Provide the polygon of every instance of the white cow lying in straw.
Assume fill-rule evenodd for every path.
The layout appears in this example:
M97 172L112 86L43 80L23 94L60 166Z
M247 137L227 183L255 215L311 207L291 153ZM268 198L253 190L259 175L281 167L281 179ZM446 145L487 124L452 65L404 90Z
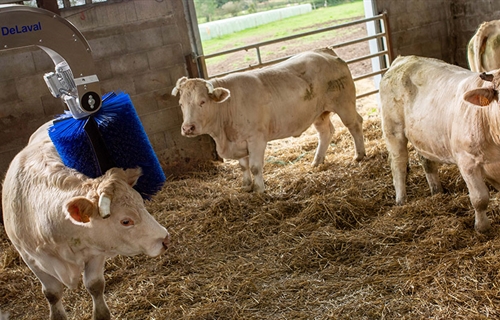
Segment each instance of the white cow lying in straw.
M132 188L141 174L141 170L112 168L102 177L91 179L63 165L49 137L46 129L48 125L44 125L32 135L29 143L13 160L6 174L2 192L2 204L6 233L26 263L42 283L43 292L49 303L51 319L67 319L61 300L64 287L74 288L78 285L83 271L84 283L93 300L93 311L94 319L110 319L110 313L103 296L105 284L103 272L105 259L117 255L134 255L144 253L150 256L156 256L165 252L169 239L168 232L146 210L141 195Z
M494 70L500 68L500 20L492 20L494 21L485 22L481 24L474 36L471 39L468 46L468 60L471 70L477 72L481 72Z
M390 157L397 204L403 204L406 200L406 181L408 158L407 142L410 141L420 156L427 180L432 193L442 192L442 188L438 175L438 163L448 163L457 165L468 188L471 202L475 210L475 227L478 232L486 232L491 226L486 214L489 198L489 192L484 179L500 191L500 108L498 100L498 87L500 83L500 71L495 71L490 75L476 73L438 60L413 56L397 58L384 76L380 84L382 127Z
M299 136L313 123L318 133L319 142L312 166L322 164L334 130L329 113L336 112L354 138L356 160L361 160L365 155L362 127L362 118L356 111L355 86L347 64L335 54L333 50L326 48L297 55L279 64L266 68L228 75L224 77L210 80L180 78L172 92L174 96L180 94L179 102L183 113L183 122L181 131L184 136L193 137L202 134L208 134L215 140L218 154L223 158L239 160L243 173L243 189L247 191L264 192L264 185L262 171L266 146L268 141L294 136ZM251 173L255 179L253 183Z

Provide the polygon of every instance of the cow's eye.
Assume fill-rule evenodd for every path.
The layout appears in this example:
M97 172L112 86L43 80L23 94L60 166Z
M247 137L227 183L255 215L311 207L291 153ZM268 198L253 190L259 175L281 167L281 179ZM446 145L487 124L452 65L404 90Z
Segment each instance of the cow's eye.
M203 99L200 103L200 107L202 107L205 103L205 102Z
M123 219L120 221L123 226L130 226L134 225L134 221L132 219L126 218L124 219Z

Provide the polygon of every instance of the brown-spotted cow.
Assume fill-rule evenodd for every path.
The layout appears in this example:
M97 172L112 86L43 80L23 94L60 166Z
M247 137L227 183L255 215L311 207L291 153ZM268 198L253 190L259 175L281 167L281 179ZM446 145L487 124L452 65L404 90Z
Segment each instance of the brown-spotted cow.
M215 141L218 154L223 158L239 160L243 173L243 190L247 191L264 192L264 183L262 173L265 149L268 141L294 136L299 136L313 123L318 133L319 142L313 162L313 166L323 163L334 129L330 117L330 113L336 113L351 133L355 146L355 160L361 160L365 155L362 127L362 117L356 112L356 96L354 83L348 65L329 48L323 48L294 56L278 64L265 68L232 74L212 80L180 78L172 91L172 95L180 94L179 102L183 114L182 135L192 137L202 134L209 134Z
M404 204L407 198L406 182L408 159L408 140L420 156L425 174L432 193L443 192L438 173L439 163L456 164L468 188L471 203L475 210L475 229L481 233L490 230L490 222L486 214L489 200L489 192L485 180L500 191L500 108L498 100L498 86L500 82L500 71L494 71L491 75L481 74L434 59L414 56L397 57L380 82L382 129L391 161L391 167L396 194L396 204Z
M467 50L469 66L471 70L477 72L482 72L494 70L500 68L500 20L494 20L482 23L468 44L468 52Z
M2 191L2 204L6 233L25 262L41 282L43 292L50 305L50 319L66 319L66 314L61 300L64 287L76 288L83 272L84 283L93 300L93 319L110 319L110 312L103 297L105 282L103 274L105 259L117 255L135 255L144 253L150 256L157 256L166 251L170 234L147 212L141 195L132 188L141 174L141 169L128 169L112 168L102 176L95 179L91 179L70 168L64 166L48 135L46 124L33 134L27 146L15 156L6 174Z

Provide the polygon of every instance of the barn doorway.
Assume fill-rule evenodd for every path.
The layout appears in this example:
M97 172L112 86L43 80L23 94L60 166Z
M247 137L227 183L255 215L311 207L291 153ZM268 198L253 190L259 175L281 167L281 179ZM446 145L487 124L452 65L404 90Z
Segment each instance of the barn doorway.
M351 14L346 17L332 16L330 21L321 21L319 17L315 23L303 23L304 20L315 21L314 14L321 11L323 15L329 8L316 8L314 12L304 14L310 17L306 19L292 17L286 19L295 21L296 27L292 30L292 34L270 38L264 29L259 27L253 28L255 32L249 31L238 32L243 35L229 35L218 38L222 42L228 42L226 46L215 46L209 41L201 41L200 36L200 29L205 32L204 24L197 26L196 16L193 20L193 45L192 70L196 70L199 76L207 79L222 76L230 73L258 68L277 63L284 60L297 53L321 47L331 46L349 65L358 89L357 95L358 99L372 95L378 92L378 83L382 74L386 71L392 60L386 13L376 14L372 0L366 0L343 4L330 9L337 11L345 10ZM276 21L271 28L280 29L280 24L289 25L287 21ZM238 23L234 17L231 22ZM279 35L279 30L273 33ZM260 38L267 38L263 42Z

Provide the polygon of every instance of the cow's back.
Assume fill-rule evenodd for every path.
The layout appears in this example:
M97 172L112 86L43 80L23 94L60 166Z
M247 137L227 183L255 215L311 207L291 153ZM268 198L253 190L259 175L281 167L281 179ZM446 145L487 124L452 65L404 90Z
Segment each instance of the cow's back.
M452 137L466 126L463 115L468 113L471 117L470 109L462 102L463 93L476 82L468 80L475 74L460 67L450 65L436 59L410 56L406 57L398 57L382 79L380 86L382 124L384 132L404 130L405 134L408 139L420 153L430 159L453 163L453 149L452 144L456 142Z
M231 74L223 78L215 80L214 86L222 86L232 91L237 89L237 95L244 94L246 99L252 98L247 92L257 92L255 96L259 101L261 92L269 92L276 96L276 100L281 100L290 96L290 94L298 94L305 101L311 100L323 97L323 95L336 95L341 96L340 91L346 90L351 93L355 90L350 71L345 61L338 57L333 50L326 48L302 53L280 63L265 68L249 71ZM253 85L257 87L253 91Z
M234 127L243 128L250 124L260 126L260 130L265 131L267 140L279 139L291 136L297 136L307 129L318 116L325 111L338 112L337 108L348 109L355 108L355 86L347 64L335 54L333 50L324 48L299 54L283 62L269 67L246 72L231 74L223 78L212 80L214 87L223 87L229 89L231 93L231 98L228 102L231 118Z
M440 109L449 109L448 106L454 105L461 100L463 92L469 86L465 81L474 73L460 67L448 64L436 59L413 56L406 56L397 58L383 77L380 84L381 97L383 106L387 110L392 108L397 109L404 108L407 114L412 113L414 105L423 110L430 108L433 110ZM395 109L390 112L396 112Z
M2 205L5 227L7 234L17 248L36 248L36 242L41 238L46 238L46 232L52 232L46 227L57 229L64 221L64 217L55 217L50 215L61 212L62 208L58 207L63 196L70 198L71 194L64 191L69 190L73 187L82 185L83 179L81 174L64 166L47 134L43 131L37 131L37 134L32 136L27 146L14 157L6 173L2 190ZM28 233L31 237L25 237Z

